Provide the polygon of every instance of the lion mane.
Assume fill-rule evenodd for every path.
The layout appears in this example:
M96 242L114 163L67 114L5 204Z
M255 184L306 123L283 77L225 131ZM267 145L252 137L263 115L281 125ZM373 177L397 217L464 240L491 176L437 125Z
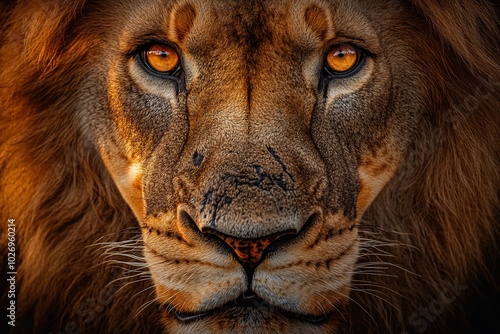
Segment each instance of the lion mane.
M85 74L78 70L97 61L85 55L94 42L92 27L85 26L85 11L96 10L94 3L82 1L0 1L0 212L2 287L1 308L7 309L7 220L16 220L16 332L112 332L149 333L160 332L158 309L147 304L152 283L147 275L134 277L130 261L142 258L140 229L134 216L119 193L94 146L89 143L82 113L75 106L92 97L79 95L78 86ZM421 84L429 87L430 95L424 97L428 110L403 164L363 217L359 234L380 243L360 256L360 266L376 263L386 267L382 274L366 276L361 272L354 276L349 316L350 330L357 333L407 331L412 332L448 332L499 328L494 319L499 307L499 236L500 86L498 8L486 0L438 3L428 0L398 1L397 8L414 13L415 17L426 22L427 32L408 31L401 33L415 34L415 42L423 45L422 62L431 57L441 58L439 65L430 61L426 79ZM100 245L131 246L134 241L133 250L125 255ZM425 47L426 43L441 45L444 52ZM365 294L364 283L375 292ZM107 264L109 256L120 266ZM420 275L412 273L410 268L419 268Z

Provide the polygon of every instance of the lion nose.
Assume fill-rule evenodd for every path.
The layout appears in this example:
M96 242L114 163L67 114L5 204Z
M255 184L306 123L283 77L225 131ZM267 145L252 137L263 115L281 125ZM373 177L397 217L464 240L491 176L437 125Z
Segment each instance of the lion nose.
M224 229L211 226L204 226L196 222L189 213L181 209L179 217L190 229L196 230L211 239L216 240L232 251L236 258L242 265L251 277L252 273L260 263L264 260L270 249L277 249L282 246L285 242L294 240L302 235L306 235L314 228L312 227L321 225L321 213L316 211L312 214L296 229L291 228L279 229L272 233L263 236L249 237L236 236L232 233Z
M298 232L290 230L278 233L259 238L251 239L245 239L223 234L213 229L206 228L201 231L206 234L210 234L221 240L231 248L241 263L247 266L253 267L263 259L266 249L268 249L271 244L275 244L288 238L292 237Z
M278 247L285 242L296 238L306 230L310 230L311 227L320 221L321 214L317 213L312 214L307 220L296 229L288 227L288 228L275 229L274 232L266 235L253 237L244 237L236 235L222 228L218 228L214 226L210 226L202 225L193 218L194 216L187 212L187 210L181 209L179 212L179 218L182 224L190 230L195 230L199 233L218 241L223 245L230 249L237 259L246 269L251 271L257 267L260 262L262 262L271 246Z

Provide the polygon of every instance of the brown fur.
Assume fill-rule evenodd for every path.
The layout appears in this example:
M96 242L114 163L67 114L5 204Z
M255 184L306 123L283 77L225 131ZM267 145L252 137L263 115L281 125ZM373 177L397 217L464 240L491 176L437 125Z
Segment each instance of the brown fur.
M17 323L13 333L52 332L150 333L162 331L160 309L146 303L152 299L154 278L144 269L143 239L176 240L185 246L201 247L189 228L164 226L161 214L174 211L160 199L201 198L202 190L222 178L213 169L230 168L246 173L236 155L221 156L204 162L204 174L198 179L176 170L162 179L154 171L139 169L130 188L119 188L117 175L125 175L129 165L142 159L143 152L163 148L196 147L200 137L213 135L200 146L208 152L238 152L240 141L229 144L223 140L229 133L217 126L225 122L230 129L242 129L244 120L237 115L221 116L215 110L233 110L225 102L264 108L271 98L276 107L285 109L291 99L297 105L313 105L303 82L294 82L288 96L262 94L256 78L266 87L277 85L273 76L265 77L250 59L237 69L251 75L243 80L223 71L232 61L223 57L232 45L214 24L205 30L196 27L197 6L181 5L172 10L175 26L168 32L179 45L197 45L200 58L210 53L195 32L220 36L217 41L222 61L212 66L221 73L222 80L207 81L202 90L194 84L191 94L212 102L203 108L214 111L210 118L195 113L201 106L179 92L180 106L189 105L189 120L181 116L160 131L182 133L167 140L158 138L124 110L114 108L112 118L102 117L103 128L110 127L107 143L96 140L88 115L100 114L90 86L110 89L107 82L125 76L109 72L104 79L97 70L111 65L104 52L106 46L120 47L111 13L117 17L133 10L134 2L38 1L22 1L14 5L0 1L0 214L2 285L5 281L7 242L5 236L8 217L17 219ZM498 309L499 239L500 86L498 9L488 1L447 2L441 6L430 0L413 0L372 5L373 21L394 19L377 32L391 41L387 53L408 52L419 57L402 61L403 72L419 68L419 77L405 79L419 82L411 98L426 106L418 122L396 135L408 148L399 152L398 143L389 143L375 130L371 139L375 147L363 147L359 164L367 178L359 182L356 210L365 212L359 226L360 253L351 286L349 309L329 323L328 331L345 321L353 333L416 332L471 332L499 327L494 318ZM329 2L315 0L304 18L312 27L315 43L331 38L331 18L323 9ZM288 128L277 134L259 133L285 151L280 137L290 137L291 148L302 142L293 135L306 133L300 120L317 117L298 114L285 119ZM345 237L331 248L342 247L354 233L350 223L344 222L318 231L318 241ZM267 152L247 145L248 156L260 161L274 182L282 171L286 186L291 183L276 161L263 161ZM296 182L297 191L313 197L326 191L324 183L306 175ZM251 191L246 199L256 216L266 212L266 200ZM421 309L443 300L443 292L450 291L457 299L443 303L444 309L424 317ZM146 206L143 194L156 191L148 180L160 185L173 184L176 195L154 193ZM163 12L154 5L149 17L129 21L132 25L153 26ZM124 85L108 97L112 106L121 104L120 96L134 89ZM175 305L197 306L191 295L178 294L171 302ZM315 164L321 159L314 155L305 164L312 175L327 174ZM346 286L325 296L332 301L343 300L350 290ZM187 271L202 264L199 259L186 258L177 268ZM298 180L300 168L289 164L298 156L284 154L283 160ZM295 200L270 187L273 196L288 205ZM281 119L263 114L260 126L280 123ZM402 36L412 35L413 43L404 43L390 32L392 26ZM214 321L210 328L227 331L232 322ZM315 266L315 258L302 259L304 272ZM288 324L276 320L269 327L278 331ZM164 326L175 333L177 327L163 316ZM358 126L363 130L378 127L370 120ZM177 167L159 157L158 161L169 171ZM204 87L213 87L225 97L220 100ZM242 87L253 83L253 101ZM189 135L175 129L189 121ZM173 294L160 286L155 288L158 296ZM398 120L392 120L385 132L396 131ZM342 201L342 192L332 192L332 201ZM116 142L122 138L129 140L126 151ZM320 299L310 301L309 310L319 307ZM187 75L195 77L201 69L193 67ZM216 247L207 246L198 252L215 252ZM256 18L248 12L242 15L241 21ZM5 292L0 303L4 310L8 302ZM228 217L243 215L238 211L226 211ZM191 213L201 230L202 219ZM274 36L253 36L258 42ZM279 72L281 63L267 63ZM373 182L383 178L383 189ZM309 197L296 206L308 206ZM240 37L248 33L234 28ZM203 13L209 23L212 13ZM229 25L223 16L217 19ZM130 250L123 253L120 244Z

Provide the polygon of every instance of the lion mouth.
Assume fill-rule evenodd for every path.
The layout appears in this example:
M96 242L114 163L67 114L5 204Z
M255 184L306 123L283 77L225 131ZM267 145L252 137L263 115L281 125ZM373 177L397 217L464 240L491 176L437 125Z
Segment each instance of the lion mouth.
M217 316L229 319L241 316L249 311L254 311L259 312L264 316L271 314L287 318L296 322L304 322L316 325L321 325L327 322L335 313L339 313L339 309L336 309L335 311L319 315L307 314L299 313L288 311L278 307L270 305L268 303L251 291L245 292L236 299L220 307L211 310L199 312L179 312L174 310L166 311L171 314L172 314L177 321L185 324Z

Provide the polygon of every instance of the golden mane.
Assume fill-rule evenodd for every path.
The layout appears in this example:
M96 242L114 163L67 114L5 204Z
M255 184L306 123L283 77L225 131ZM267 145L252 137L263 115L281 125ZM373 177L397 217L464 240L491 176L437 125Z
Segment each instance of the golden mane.
M127 285L132 279L121 279L130 268L125 263L119 267L101 264L108 258L103 257L97 244L116 243L127 240L135 241L140 239L140 230L135 218L117 190L95 148L88 145L79 123L81 119L75 104L78 73L68 74L73 65L83 61L85 49L93 42L81 36L72 36L74 22L83 15L85 1L73 1L67 4L55 1L38 3L27 1L16 6L0 3L0 19L2 34L0 57L4 63L0 68L1 87L0 102L0 209L2 222L12 218L16 220L17 272L17 319L16 328L19 332L80 331L153 333L159 330L156 316L147 309L134 316L147 299L147 293L137 298L130 297L149 286L146 281ZM2 256L1 268L6 268L7 240L2 237L0 248ZM46 312L56 315L60 323L51 323ZM2 294L2 307L8 303L6 289ZM9 61L11 52L18 54L17 61ZM137 256L142 256L140 246L136 250ZM130 258L116 258L127 263ZM4 236L6 224L1 229ZM7 279L2 270L2 279Z
M433 327L436 332L473 332L473 327L465 328L463 323L447 323L447 316L463 317L467 314L493 311L494 305L479 305L478 301L488 293L497 294L500 288L498 280L500 259L498 250L499 228L500 151L499 147L500 129L500 65L498 61L499 43L498 15L488 1L452 2L443 5L427 0L419 0L412 3L429 24L428 38L436 38L446 53L429 56L442 58L441 67L430 67L424 84L432 86L428 106L429 113L419 129L418 137L396 176L386 187L369 209L362 220L368 224L366 234L372 238L380 238L380 254L370 255L373 250L368 250L365 262L374 262L381 266L380 256L395 255L387 264L393 275L405 278L398 281L399 296L376 286L394 288L394 277L377 276L373 286L382 298L354 292L353 296L356 312L352 313L354 332L371 332L375 323L386 322L377 329L383 333L385 328L407 328L412 331L429 332ZM444 309L431 310L441 303L453 305L454 315L444 313ZM375 321L358 321L367 313L372 314ZM375 279L361 276L353 278L361 282ZM453 293L453 301L445 299L443 293ZM387 244L398 244L396 253L394 246L383 247ZM468 326L479 326L475 323Z
M49 1L41 2L19 1L17 6L6 1L0 2L0 214L2 237L0 241L1 267L6 268L7 241L5 237L8 218L15 218L17 227L18 317L23 323L16 324L21 332L71 331L77 328L84 332L159 332L157 307L137 312L148 299L148 293L136 294L152 285L147 279L139 283L128 273L130 257L113 258L124 262L121 268L102 264L105 248L95 247L97 243L137 242L136 255L141 258L140 230L134 217L115 186L95 148L88 143L79 107L78 83L86 74L83 66L73 66L90 61L85 52L97 41L94 31L81 22L88 8L84 0L67 2ZM441 44L444 49L421 57L442 57L441 67L429 68L424 84L431 87L427 100L428 112L412 148L396 176L378 197L365 215L360 233L371 240L378 239L380 254L373 254L373 247L362 254L360 266L374 264L390 267L383 277L355 275L353 286L370 280L369 287L376 291L373 295L352 291L352 331L361 333L386 332L388 328L407 328L412 331L449 328L455 330L447 320L452 314L431 314L433 319L420 315L419 310L434 303L450 285L458 289L453 306L455 314L474 312L476 293L498 293L500 213L499 193L500 185L500 79L498 14L493 4L486 1L451 2L443 6L429 0L414 0L402 6L427 22L428 31L415 34ZM6 291L2 291L1 308L7 308ZM57 315L60 323L51 323L47 314ZM5 282L5 270L0 278Z

